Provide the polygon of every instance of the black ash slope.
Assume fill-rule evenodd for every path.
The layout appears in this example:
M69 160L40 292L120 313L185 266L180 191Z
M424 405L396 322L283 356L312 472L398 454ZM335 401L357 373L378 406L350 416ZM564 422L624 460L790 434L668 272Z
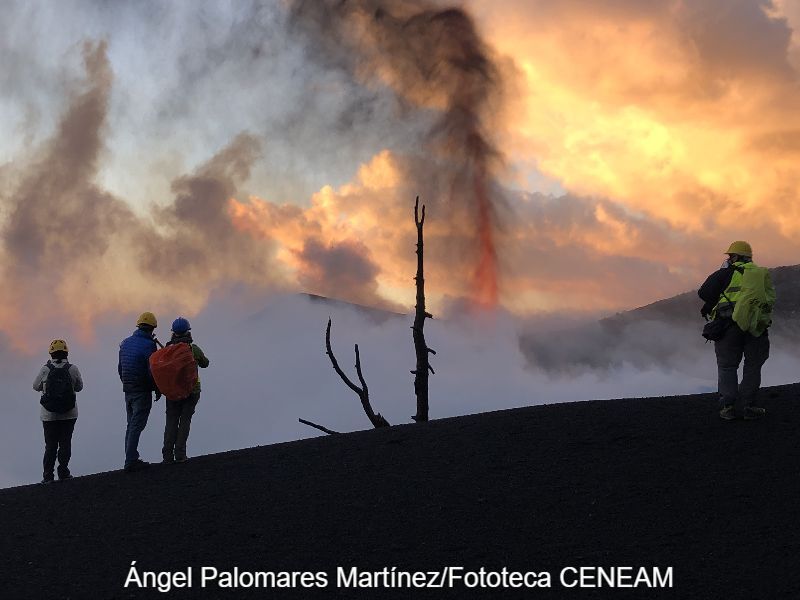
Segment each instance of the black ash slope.
M0 490L0 598L258 597L455 598L497 597L632 598L791 598L800 595L800 415L797 404L800 384L763 389L768 418L757 422L721 422L716 415L713 395L572 403L517 409L275 445L195 458L183 465L157 466L136 474L105 473L47 485ZM437 569L451 565L553 572L551 591L362 591L335 589L335 567ZM161 594L122 588L132 560L143 570L163 571L214 566L221 570L321 570L330 574L331 586L323 591L196 589ZM563 566L673 566L674 590L564 590L557 580Z

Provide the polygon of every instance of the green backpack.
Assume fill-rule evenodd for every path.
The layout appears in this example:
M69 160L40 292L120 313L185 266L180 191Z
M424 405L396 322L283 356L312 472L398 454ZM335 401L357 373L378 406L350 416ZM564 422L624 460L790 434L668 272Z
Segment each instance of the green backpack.
M732 316L733 321L744 331L750 333L756 337L762 335L772 322L771 315L776 296L767 268L757 266L752 263L746 263L744 267L744 271L742 275L741 290L737 296Z

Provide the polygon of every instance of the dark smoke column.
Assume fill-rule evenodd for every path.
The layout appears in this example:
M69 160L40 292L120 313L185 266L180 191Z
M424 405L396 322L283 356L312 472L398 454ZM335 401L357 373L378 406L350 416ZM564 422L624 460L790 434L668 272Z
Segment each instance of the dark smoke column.
M473 299L482 306L493 307L498 299L497 256L495 244L496 207L490 194L492 166L500 159L485 130L491 102L499 96L499 76L470 16L459 8L439 9L429 2L406 0L295 0L290 2L292 26L308 35L317 59L333 68L346 70L358 81L379 83L390 87L404 103L439 115L424 141L426 152L435 168L424 175L444 178L442 187L449 190L451 209L463 209L473 222L477 248L473 278Z

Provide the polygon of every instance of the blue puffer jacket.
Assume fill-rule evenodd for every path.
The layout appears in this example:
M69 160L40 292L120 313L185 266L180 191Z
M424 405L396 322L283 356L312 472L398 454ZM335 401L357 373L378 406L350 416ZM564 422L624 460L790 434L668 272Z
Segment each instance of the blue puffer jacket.
M156 345L151 335L141 329L137 329L133 334L120 343L118 370L123 386L123 392L149 392L156 388L150 372L149 357L156 349Z

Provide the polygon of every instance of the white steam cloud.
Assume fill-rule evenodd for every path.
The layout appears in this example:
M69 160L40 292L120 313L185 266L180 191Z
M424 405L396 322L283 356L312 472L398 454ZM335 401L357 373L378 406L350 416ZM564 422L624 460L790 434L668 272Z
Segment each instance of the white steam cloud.
M298 295L273 296L257 311L258 300L245 301L237 290L213 300L205 311L191 320L195 339L212 361L209 368L201 371L203 392L193 422L188 451L192 456L313 436L318 432L297 422L300 416L342 432L370 428L357 397L338 379L324 352L324 333L328 315L332 316L332 346L342 367L352 374L353 344L358 342L374 408L393 424L408 423L415 409L412 374L414 355L408 316L370 317L351 307L315 301ZM454 309L447 318L430 321L425 331L431 345L437 349L436 374L430 379L431 417L436 418L522 406L566 401L682 394L716 390L716 369L712 346L704 344L697 327L677 328L651 322L634 327L624 339L602 334L596 325L582 322L564 332L563 321L523 322L508 314L460 312ZM130 334L130 317L105 324L92 345L70 342L70 359L82 370L86 389L78 394L79 417L74 435L72 468L76 475L122 468L125 424L124 400L116 370L118 341ZM4 347L0 352L0 375L3 379L4 418L0 422L0 487L33 483L40 477L43 442L37 394L30 389L32 380L47 357L43 347L41 356L22 358ZM764 386L793 382L798 358L792 341L775 335L772 356L764 368ZM164 399L155 405L139 447L145 460L159 461L164 422ZM162 324L157 333L165 338L170 316L158 315ZM524 331L527 345L518 340Z

